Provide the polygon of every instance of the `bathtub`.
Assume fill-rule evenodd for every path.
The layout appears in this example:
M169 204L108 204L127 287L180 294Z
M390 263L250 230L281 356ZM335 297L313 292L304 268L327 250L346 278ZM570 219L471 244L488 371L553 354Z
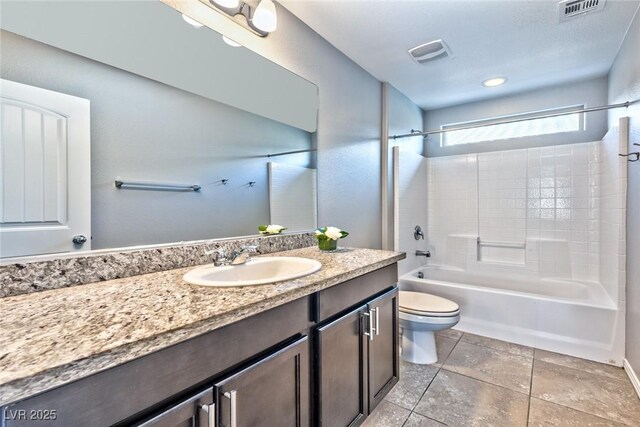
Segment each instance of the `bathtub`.
M624 354L624 329L623 318L616 305L599 283L550 278L531 279L524 276L511 278L467 271L447 266L429 266L416 269L401 276L398 284L402 290L425 292L447 298L459 304L461 309L461 319L456 328L462 331L592 360L622 366ZM420 272L424 277L418 278Z

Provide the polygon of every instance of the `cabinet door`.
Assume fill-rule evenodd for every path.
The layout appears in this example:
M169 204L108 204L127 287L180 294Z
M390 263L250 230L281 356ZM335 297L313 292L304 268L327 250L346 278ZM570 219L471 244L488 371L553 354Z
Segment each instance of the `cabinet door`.
M208 389L175 405L163 412L143 422L134 424L137 427L214 427L215 423L213 416L214 412L213 404L213 388Z
M308 339L304 337L285 348L264 358L214 385L218 420L217 427L253 427L257 426L296 427L309 425L309 374Z
M364 419L367 413L366 386L366 343L364 334L364 315L367 306L362 306L357 309L320 328L315 331L317 358L316 364L318 396L318 425L323 426L338 427L355 426L360 424Z
M373 339L368 341L369 350L368 373L369 407L370 413L398 381L399 377L399 342L398 289L396 288L371 301L368 305L370 316L374 329Z

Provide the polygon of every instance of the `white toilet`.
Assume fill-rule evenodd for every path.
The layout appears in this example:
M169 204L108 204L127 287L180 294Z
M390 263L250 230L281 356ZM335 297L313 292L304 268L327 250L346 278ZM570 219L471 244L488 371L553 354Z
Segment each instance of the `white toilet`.
M419 364L431 364L437 361L437 356L434 332L450 328L456 325L460 319L460 310L458 304L445 298L420 292L399 291L399 313L402 338L402 358L409 362Z

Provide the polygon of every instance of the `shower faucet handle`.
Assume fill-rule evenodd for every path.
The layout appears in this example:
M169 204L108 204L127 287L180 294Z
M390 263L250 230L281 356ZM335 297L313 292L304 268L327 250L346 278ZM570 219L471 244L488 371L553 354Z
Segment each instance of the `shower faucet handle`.
M420 240L420 238L424 240L424 234L420 226L418 225L416 225L414 229L414 239L416 240Z

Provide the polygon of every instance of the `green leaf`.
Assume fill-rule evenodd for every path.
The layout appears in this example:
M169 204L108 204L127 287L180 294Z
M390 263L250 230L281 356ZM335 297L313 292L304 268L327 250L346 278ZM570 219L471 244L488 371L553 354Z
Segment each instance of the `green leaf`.
M266 225L259 225L258 227L259 231L266 231L266 230L268 226Z
M347 231L341 230L341 238L344 238L348 236L350 234Z

